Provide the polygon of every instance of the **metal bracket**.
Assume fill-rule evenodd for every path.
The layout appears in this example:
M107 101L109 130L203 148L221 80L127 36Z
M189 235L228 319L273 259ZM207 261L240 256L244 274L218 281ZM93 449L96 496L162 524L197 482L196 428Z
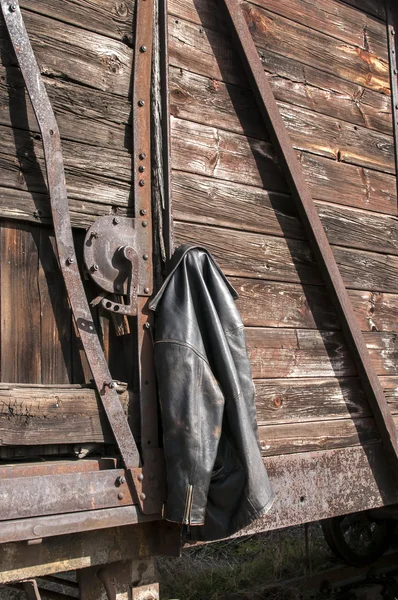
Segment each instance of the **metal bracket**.
M396 172L398 176L398 61L397 57L398 47L398 9L396 4L396 0L386 0L387 30L387 35L389 58L391 89L391 99L393 123L394 140L395 150L395 160ZM398 180L397 182L397 190L398 188Z

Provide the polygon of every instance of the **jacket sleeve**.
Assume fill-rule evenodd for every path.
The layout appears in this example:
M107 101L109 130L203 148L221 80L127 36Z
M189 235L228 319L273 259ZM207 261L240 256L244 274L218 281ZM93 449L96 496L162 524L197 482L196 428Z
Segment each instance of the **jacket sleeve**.
M167 472L167 501L165 509L165 519L188 525L200 525L204 524L208 492L221 433L224 405L224 397L205 357L185 341L163 340L155 343L155 353L160 403L161 407L163 430L163 440Z

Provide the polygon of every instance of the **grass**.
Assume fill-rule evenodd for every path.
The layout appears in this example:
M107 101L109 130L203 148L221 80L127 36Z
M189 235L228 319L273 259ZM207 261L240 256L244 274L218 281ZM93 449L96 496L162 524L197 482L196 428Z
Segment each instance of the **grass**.
M304 527L298 527L215 543L185 548L180 559L161 558L158 562L158 569L162 600L263 600L297 600L303 597L298 589L281 587L278 582L303 576L310 572L320 571L331 567L338 563L324 542L319 525L313 523L307 528L308 550L306 552L305 531Z

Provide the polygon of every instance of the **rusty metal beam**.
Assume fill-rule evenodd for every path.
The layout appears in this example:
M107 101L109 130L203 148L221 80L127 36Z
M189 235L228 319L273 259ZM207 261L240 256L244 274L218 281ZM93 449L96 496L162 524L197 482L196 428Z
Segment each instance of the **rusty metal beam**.
M53 222L59 261L76 325L105 411L127 470L127 474L132 490L136 489L132 469L140 466L139 452L110 374L109 370L93 320L83 286L76 257L70 219L60 136L55 116L34 55L17 0L1 0L1 7L4 18L38 123L42 137Z
M394 476L398 475L398 452L397 433L392 416L358 324L346 289L335 259L312 198L311 194L279 110L243 13L239 0L223 0L229 24L259 108L278 155L279 161L287 181L312 248L330 293L348 345L350 349L359 375L386 451L390 459Z

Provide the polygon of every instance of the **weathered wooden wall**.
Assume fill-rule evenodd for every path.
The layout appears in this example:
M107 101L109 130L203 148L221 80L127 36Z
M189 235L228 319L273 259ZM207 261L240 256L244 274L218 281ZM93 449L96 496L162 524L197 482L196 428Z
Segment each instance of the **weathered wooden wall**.
M265 456L347 447L375 441L379 437L321 277L310 250L287 188L220 10L215 10L215 0L169 0L170 94L172 121L172 179L176 242L197 241L209 247L240 294L239 307L244 320L256 387L261 444ZM385 14L376 0L318 0L310 3L303 0L255 0L242 2L244 13L326 230L370 352L393 412L397 412L398 361L396 336L398 296L398 220Z
M230 38L216 0L169 0L170 99L172 134L172 186L176 244L190 240L208 246L240 294L239 307L245 324L256 389L261 445L267 461L298 452L295 464L311 450L318 450L323 475L340 449L373 443L379 438L327 293L315 263ZM286 0L244 1L243 8L349 292L357 316L393 413L398 416L398 351L395 332L398 313L398 225L385 16L378 0ZM22 423L26 423L21 443L33 447L47 436L53 443L104 442L110 438L92 392L69 385L87 382L89 373L76 338L54 250L40 136L3 24L0 29L0 279L0 354L1 382L58 387L22 389L14 385L1 388L0 426L3 443L14 444ZM133 2L120 0L73 1L22 0L25 21L60 126L72 220L80 246L84 228L101 214L131 214L132 152L130 95L133 52ZM133 385L132 336L116 337L106 316L97 316L114 377ZM305 519L320 517L314 508Z

